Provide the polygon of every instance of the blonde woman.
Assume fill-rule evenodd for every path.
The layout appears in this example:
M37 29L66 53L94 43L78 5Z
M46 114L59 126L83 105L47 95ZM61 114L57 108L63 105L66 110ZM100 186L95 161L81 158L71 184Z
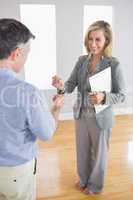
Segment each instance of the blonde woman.
M85 40L85 46L87 51L87 55L80 56L69 78L64 84L62 79L57 76L53 76L53 85L57 88L59 93L72 93L77 86L77 90L78 89L76 102L74 106L74 114L76 130L77 163L77 171L79 176L79 180L75 186L86 194L97 194L102 192L104 184L105 171L107 162L108 145L114 120L112 107L114 103L115 104L123 102L125 98L125 86L122 73L120 64L118 60L112 56L111 49L112 51L112 31L110 26L107 22L103 21L96 21L89 27L86 33ZM107 67L111 67L112 83L112 87L111 92L99 91L92 92L90 85L89 78L95 74L107 68ZM96 114L95 110L94 105L100 105L101 103L109 106L102 111Z

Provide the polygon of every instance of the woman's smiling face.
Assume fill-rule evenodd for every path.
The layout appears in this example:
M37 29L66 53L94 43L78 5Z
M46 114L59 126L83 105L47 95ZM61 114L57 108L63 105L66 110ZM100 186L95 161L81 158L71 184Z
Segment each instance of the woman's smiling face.
M96 55L102 54L105 47L106 39L104 35L104 34L103 30L97 30L95 31L91 31L89 35L88 42L88 46L91 54Z

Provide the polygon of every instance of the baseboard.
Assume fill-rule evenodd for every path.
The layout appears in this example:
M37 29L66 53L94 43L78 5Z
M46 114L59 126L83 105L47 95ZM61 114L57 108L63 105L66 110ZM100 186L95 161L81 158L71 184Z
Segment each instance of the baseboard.
M114 108L114 111L115 115L122 115L133 114L133 107L129 107L123 108L124 107L120 108Z
M67 113L61 113L60 116L60 120L73 120L73 113L71 112Z
M133 114L133 107L127 107L125 108L114 108L114 114L116 115L120 115ZM61 113L60 116L60 120L73 120L73 113L71 112L67 112L69 113Z

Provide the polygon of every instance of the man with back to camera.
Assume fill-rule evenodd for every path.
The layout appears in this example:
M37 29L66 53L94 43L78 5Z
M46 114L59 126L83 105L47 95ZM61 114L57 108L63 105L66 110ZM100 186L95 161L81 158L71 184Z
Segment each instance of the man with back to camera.
M30 50L30 40L35 38L34 36L26 26L20 22L14 19L8 19L0 19L0 200L4 199L9 200L35 200L35 168L36 146L36 142L37 138L45 141L52 137L57 125L58 117L61 106L63 105L64 99L63 95L57 95L54 99L53 105L51 111L49 111L47 106L45 100L39 90L34 86L30 84L20 80L15 77L15 73L20 72L24 65L27 59L28 54Z

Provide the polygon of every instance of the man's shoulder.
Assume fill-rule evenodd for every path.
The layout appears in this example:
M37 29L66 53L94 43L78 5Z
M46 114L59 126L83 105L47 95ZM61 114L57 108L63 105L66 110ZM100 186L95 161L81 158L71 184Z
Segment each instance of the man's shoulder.
M30 93L28 94L33 94L34 92L34 94L39 92L39 89L35 86L34 85L23 80L20 80L16 79L15 88L16 86L17 92L18 90L20 94L21 93L25 94L23 93L27 94Z
M25 88L29 91L38 91L38 88L34 85L25 81L23 81L23 84Z
M25 81L26 80L19 80L18 82L18 86L19 84L21 88L21 86L24 88L28 91L37 90L39 89L34 85Z

